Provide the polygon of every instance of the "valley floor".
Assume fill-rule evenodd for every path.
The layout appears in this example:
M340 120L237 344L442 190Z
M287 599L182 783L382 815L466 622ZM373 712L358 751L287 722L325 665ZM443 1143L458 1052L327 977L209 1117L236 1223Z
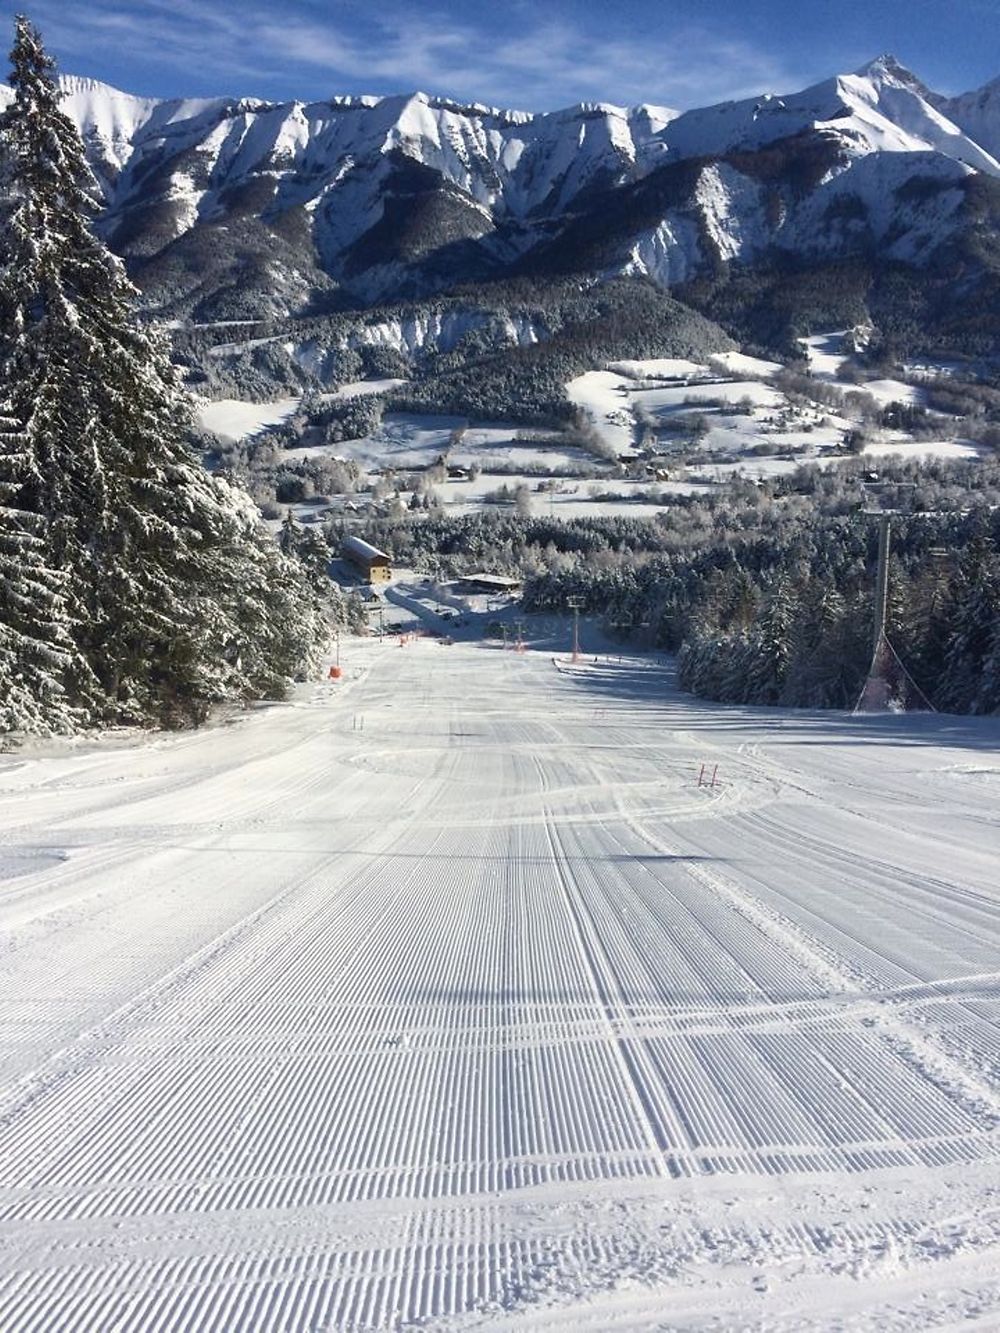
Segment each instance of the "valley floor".
M843 717L710 707L677 694L668 670L640 658L555 662L550 654L424 640L346 645L344 681L304 686L297 700L197 734L0 758L0 1321L4 1333L294 1333L404 1329L901 1329L1000 1325L1000 720Z

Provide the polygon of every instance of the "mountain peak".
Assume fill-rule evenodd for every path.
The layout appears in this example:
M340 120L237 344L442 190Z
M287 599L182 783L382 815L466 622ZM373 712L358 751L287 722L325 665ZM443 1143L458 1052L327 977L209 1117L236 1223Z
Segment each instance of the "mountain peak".
M917 91L924 91L924 86L921 80L891 53L883 53L854 72L857 77L867 78L879 83L887 82L908 87Z
M133 97L137 95L128 93L116 87L96 78L68 73L61 73L58 77L58 83L61 90L66 94L81 91L103 93L118 97ZM153 100L155 99L141 99L137 100Z

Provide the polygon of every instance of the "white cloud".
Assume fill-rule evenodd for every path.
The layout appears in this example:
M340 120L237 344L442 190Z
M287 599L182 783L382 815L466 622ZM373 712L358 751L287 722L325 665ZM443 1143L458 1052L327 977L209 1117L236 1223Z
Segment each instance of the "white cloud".
M82 60L92 73L109 53L107 78L141 92L150 71L177 71L178 90L201 93L268 90L271 95L317 97L342 92L424 91L506 105L549 110L578 101L657 102L682 107L798 86L801 77L773 57L743 41L692 28L679 28L667 45L654 44L641 33L624 32L601 42L565 20L532 24L526 17L520 33L485 31L442 12L385 7L357 11L354 19L316 20L301 10L276 16L275 6L252 0L35 0L31 13L65 70L72 71Z

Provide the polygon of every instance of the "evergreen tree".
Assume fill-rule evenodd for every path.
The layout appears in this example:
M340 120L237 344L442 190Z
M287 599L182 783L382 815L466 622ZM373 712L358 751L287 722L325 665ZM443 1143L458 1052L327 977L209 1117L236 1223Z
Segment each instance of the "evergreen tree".
M96 720L198 719L216 698L278 692L323 633L315 595L297 569L260 536L254 510L228 483L208 475L187 444L191 412L159 337L137 317L138 295L118 261L91 231L96 191L77 129L60 108L52 63L28 19L18 17L12 59L13 100L0 121L8 211L0 267L0 375L15 424L20 476L16 505L42 525L46 560L62 581L61 608L77 651L70 697Z
M908 601L901 618L899 631L900 651L922 691L937 704L940 698L939 689L955 600L952 573L941 558L931 558L911 581Z
M983 661L979 684L973 704L973 711L979 713L995 713L1000 711L1000 603L995 611L986 654Z
M25 487L28 457L17 422L7 414L0 414L0 730L43 733L72 730L84 718L70 703L66 680L73 668L83 669L70 634L65 578L48 564L44 519L19 507L20 495Z
M945 708L956 711L986 712L995 706L996 682L993 676L995 661L993 655L1000 612L1000 558L979 541L974 543L962 564L957 582L957 598L945 650L941 695Z
M759 616L748 637L748 651L746 675L747 685L746 699L768 703L777 703L781 698L792 650L793 628L798 609L794 590L787 574L781 572L773 579Z

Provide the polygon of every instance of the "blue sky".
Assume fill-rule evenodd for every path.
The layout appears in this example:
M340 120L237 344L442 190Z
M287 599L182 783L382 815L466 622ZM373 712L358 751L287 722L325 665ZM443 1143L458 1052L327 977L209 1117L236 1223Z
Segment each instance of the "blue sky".
M243 94L275 99L318 99L337 93L423 91L498 105L546 110L580 101L653 102L682 108L767 91L789 91L837 72L846 72L889 50L937 90L950 93L976 87L1000 75L1000 0L656 0L467 0L457 3L348 0L24 0L20 6L0 0L0 12L8 21L22 7L39 26L62 70L96 77L130 91L160 96Z

